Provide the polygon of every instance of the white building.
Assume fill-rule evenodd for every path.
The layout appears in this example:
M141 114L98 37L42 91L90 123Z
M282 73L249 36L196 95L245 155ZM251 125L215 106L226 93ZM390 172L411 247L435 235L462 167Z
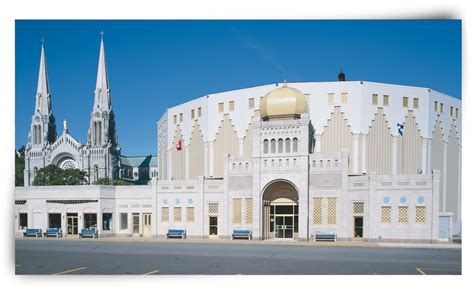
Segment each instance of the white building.
M101 235L164 237L169 229L185 229L188 237L205 238L212 237L229 238L234 230L252 230L254 239L288 239L309 240L316 231L335 232L340 240L401 241L434 242L452 235L451 219L454 219L454 233L460 233L461 213L461 101L431 89L360 81L344 81L345 77L340 73L339 82L319 82L274 84L208 95L168 109L158 122L158 177L145 186L86 186L16 187L16 222L19 230L25 226L43 228L61 226L67 235L75 235L80 228L97 227Z

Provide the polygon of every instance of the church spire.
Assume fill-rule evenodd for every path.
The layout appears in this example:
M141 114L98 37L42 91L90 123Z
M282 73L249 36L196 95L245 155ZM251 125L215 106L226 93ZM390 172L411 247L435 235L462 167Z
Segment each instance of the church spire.
M101 32L101 39L99 57L97 76L96 83L95 93L94 108L100 108L103 110L109 110L111 105L110 96L110 91L106 64L105 55L103 32Z
M35 111L42 115L46 115L50 114L52 110L51 107L50 93L48 76L47 72L46 61L44 45L44 38L42 41L41 50L40 65L39 69L38 78L36 98L36 102Z

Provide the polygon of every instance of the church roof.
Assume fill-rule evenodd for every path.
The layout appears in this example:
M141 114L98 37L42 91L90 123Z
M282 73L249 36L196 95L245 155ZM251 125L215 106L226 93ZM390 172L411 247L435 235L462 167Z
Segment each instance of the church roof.
M121 156L120 158L122 165L126 165L132 167L156 167L157 165L157 157L154 157L150 155L148 156L131 156L127 157L125 156Z

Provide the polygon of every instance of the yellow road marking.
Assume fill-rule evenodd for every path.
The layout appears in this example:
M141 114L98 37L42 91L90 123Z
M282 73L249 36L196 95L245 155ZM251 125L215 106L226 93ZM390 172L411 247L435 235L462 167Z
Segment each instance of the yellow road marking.
M426 274L422 269L418 268L415 269L422 275L426 275Z
M68 270L61 272L53 274L54 275L60 275L73 272L78 271L85 269L86 269L86 267L83 267L79 268Z
M150 275L160 272L159 268L158 270L157 268L156 270L148 272L142 275Z

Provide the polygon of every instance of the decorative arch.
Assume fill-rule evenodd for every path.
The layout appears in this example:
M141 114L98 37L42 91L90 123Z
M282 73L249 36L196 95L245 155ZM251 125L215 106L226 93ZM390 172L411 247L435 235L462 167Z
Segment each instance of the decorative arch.
M204 176L204 144L203 139L199 125L196 119L193 127L189 145L189 159L188 163L189 169L189 179L195 179L200 176Z
M401 137L401 143L402 143L400 156L401 158L401 174L416 174L418 170L422 168L421 164L422 158L422 141L421 132L418 127L418 124L412 110L409 110L404 122L404 128L403 137Z
M331 115L327 123L321 136L321 153L336 153L341 152L344 150L349 150L349 172L353 173L352 161L354 156L353 149L353 136L350 125L348 124L348 120L346 119L344 114L341 110L341 106L335 106L334 111Z
M224 114L220 125L218 129L214 143L214 177L219 178L223 177L223 169L224 159L227 155L234 156L239 156L239 141L231 119L230 119L228 114Z
M388 124L388 122L382 108L378 108L373 120L369 128L367 136L366 160L367 172L374 171L378 174L391 174L391 165L392 139L391 130Z
M184 179L185 158L184 149L184 142L183 135L181 129L179 125L177 125L173 139L173 142L171 150L171 176L178 180ZM179 141L181 143L181 147L182 148L178 149L178 145Z

